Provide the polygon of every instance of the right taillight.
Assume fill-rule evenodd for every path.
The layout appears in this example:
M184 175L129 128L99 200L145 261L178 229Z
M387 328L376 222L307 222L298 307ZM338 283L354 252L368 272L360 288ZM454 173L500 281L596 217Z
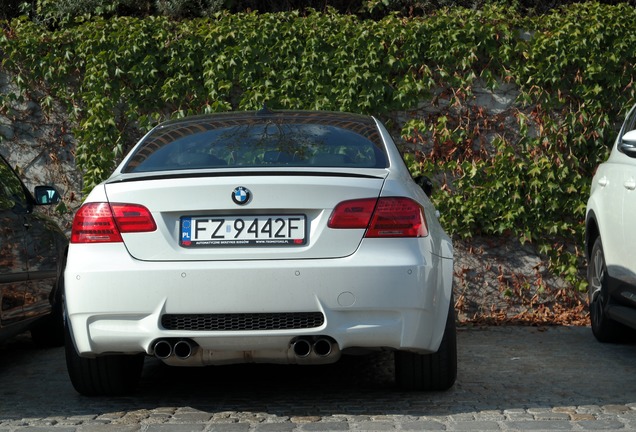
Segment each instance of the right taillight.
M365 237L423 237L428 235L428 232L423 208L416 202L408 198L397 197L379 198L379 200L368 230Z
M403 197L385 197L377 199L366 199L346 201L338 204L332 213L328 224L330 228L350 229L355 228L367 228L366 237L376 238L399 237L423 237L428 235L424 209L412 199Z
M121 233L154 231L157 227L149 210L143 206L135 204L109 203L101 202L99 203L88 203L83 205L76 214L73 223L71 237L71 243L91 243L122 242Z

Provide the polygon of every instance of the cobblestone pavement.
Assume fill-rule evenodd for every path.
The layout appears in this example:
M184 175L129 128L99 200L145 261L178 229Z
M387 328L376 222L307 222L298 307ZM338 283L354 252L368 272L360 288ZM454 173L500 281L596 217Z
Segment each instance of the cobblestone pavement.
M497 327L475 328L460 327L459 332L459 371L457 383L451 391L427 393L399 391L393 384L391 355L383 354L367 357L347 357L335 365L295 367L291 366L249 365L185 369L167 367L152 359L147 360L139 390L134 396L119 398L86 398L75 393L66 375L63 349L36 350L25 335L0 346L0 432L11 431L211 431L265 432L270 431L397 431L444 430L452 431L503 430L531 431L548 430L595 431L600 430L636 430L636 345L602 345L595 341L588 327Z

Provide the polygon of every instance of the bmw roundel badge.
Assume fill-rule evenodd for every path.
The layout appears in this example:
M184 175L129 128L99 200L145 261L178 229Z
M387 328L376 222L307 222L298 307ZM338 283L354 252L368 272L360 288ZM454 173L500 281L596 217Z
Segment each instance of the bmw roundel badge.
M238 205L243 205L247 204L250 200L252 195L250 191L246 187L240 186L234 189L232 193L232 200Z

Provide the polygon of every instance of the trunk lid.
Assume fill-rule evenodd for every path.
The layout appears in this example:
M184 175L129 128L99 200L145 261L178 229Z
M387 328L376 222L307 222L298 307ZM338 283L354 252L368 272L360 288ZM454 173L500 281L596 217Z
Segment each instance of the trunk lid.
M139 260L166 261L251 260L337 258L350 255L357 249L365 233L364 229L331 229L326 226L334 206L345 200L379 197L387 173L385 169L361 170L354 172L335 169L331 171L301 172L252 172L239 175L217 172L212 175L188 174L137 177L123 176L111 180L104 186L110 203L140 204L149 209L157 225L157 231L121 234L130 255ZM198 238L199 243L188 244L188 235ZM248 200L244 205L239 202L247 196ZM296 239L285 240L290 235Z

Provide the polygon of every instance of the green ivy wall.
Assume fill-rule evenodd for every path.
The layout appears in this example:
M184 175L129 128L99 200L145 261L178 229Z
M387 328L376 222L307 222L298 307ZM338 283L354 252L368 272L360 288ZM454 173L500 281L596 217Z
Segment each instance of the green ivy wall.
M604 159L621 116L635 100L634 71L636 56L636 8L625 5L610 6L584 2L532 19L504 7L489 6L480 11L455 8L425 18L405 19L393 15L378 22L337 14L221 14L209 19L172 21L165 18L90 20L52 31L22 19L1 23L0 54L3 67L11 72L26 95L38 89L43 108L62 100L70 114L77 143L75 158L87 191L106 177L141 133L163 119L196 113L256 109L266 102L269 107L354 111L375 114L400 131L411 152L405 157L413 174L424 173L441 180L433 198L449 231L458 236L484 235L511 235L533 244L550 257L553 269L579 288L586 286L580 275L585 204L594 167ZM513 84L520 90L515 109L503 118L490 115L470 104L477 83L496 89L502 83ZM435 104L444 99L437 113L424 115L416 109L423 100ZM16 96L0 94L0 109L6 112ZM395 112L410 112L409 121L398 122Z

